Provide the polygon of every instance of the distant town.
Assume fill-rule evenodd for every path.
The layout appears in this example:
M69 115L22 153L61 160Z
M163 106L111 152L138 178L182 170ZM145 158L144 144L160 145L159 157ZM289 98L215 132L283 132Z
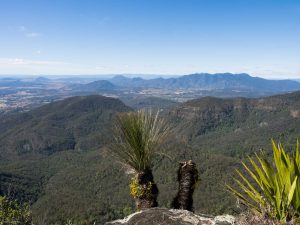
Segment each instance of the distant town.
M41 105L73 96L88 95L96 94L120 99L126 103L127 102L134 104L134 101L153 97L176 102L184 102L189 100L206 96L225 97L225 98L238 97L253 97L266 96L281 93L285 93L300 90L300 82L292 80L285 80L277 81L264 79L250 76L246 74L232 74L226 73L224 74L194 74L171 78L164 78L158 77L151 79L145 79L138 77L117 76L104 79L100 77L74 77L52 78L45 77L15 78L0 77L0 113L4 113L20 111L26 111L30 109Z

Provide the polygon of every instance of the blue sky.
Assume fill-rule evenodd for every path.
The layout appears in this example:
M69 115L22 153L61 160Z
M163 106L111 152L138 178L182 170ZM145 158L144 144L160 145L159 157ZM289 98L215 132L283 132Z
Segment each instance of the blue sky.
M237 73L244 72L268 78L300 78L300 0L47 0L0 0L0 74L55 75L74 74L117 74L121 73L144 74L186 74L198 72L228 72Z

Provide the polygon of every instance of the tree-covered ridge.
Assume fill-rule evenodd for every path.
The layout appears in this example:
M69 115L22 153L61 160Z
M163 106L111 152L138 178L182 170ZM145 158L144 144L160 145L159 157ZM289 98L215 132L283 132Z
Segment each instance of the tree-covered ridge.
M119 100L98 96L87 96L85 97L75 97L49 104L28 112L2 117L0 121L0 194L8 194L21 200L32 203L33 217L35 221L54 222L58 221L65 222L69 219L75 219L79 221L96 221L100 223L120 217L131 212L134 207L134 203L129 196L129 177L124 175L123 168L111 156L109 149L113 136L112 132L114 117L117 113L132 110ZM285 145L287 150L294 147L295 140L299 135L300 119L300 92L290 94L256 99L231 99L203 98L183 103L169 110L165 109L160 115L166 118L172 129L172 135L164 144L168 157L157 157L153 173L155 180L160 191L158 202L160 206L169 206L177 191L176 173L178 162L184 159L192 159L198 166L201 184L194 194L194 204L195 212L212 213L234 212L234 199L225 192L224 183L232 184L231 176L234 169L240 165L239 161L247 155L262 148L266 149L267 153L270 148L268 139L272 137Z
M209 151L218 152L234 156L247 153L251 150L256 150L262 148L266 148L270 145L264 140L274 138L288 145L293 146L295 139L300 133L299 124L300 126L300 92L255 99L240 98L226 99L207 97L186 102L168 112L169 118L176 124L176 128L185 140L188 143L196 148L205 148L210 145Z
M10 154L21 155L33 153L51 154L58 151L67 150L74 150L83 151L98 148L111 141L111 124L115 113L132 110L117 99L94 95L96 96L84 96L72 97L65 100L52 103L25 113L4 117L0 123L1 130L0 137L0 150L2 154Z

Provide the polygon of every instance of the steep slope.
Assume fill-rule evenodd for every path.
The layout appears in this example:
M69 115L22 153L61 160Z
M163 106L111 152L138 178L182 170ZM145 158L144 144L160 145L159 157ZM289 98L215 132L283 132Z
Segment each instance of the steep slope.
M247 153L251 149L256 151L261 148L266 148L268 145L268 140L272 138L285 142L294 141L300 133L300 92L296 92L290 94L254 99L239 98L235 99L221 99L208 97L200 99L189 101L170 111L168 115L175 124L179 133L188 140L188 143L195 147L201 148L205 146L209 146L210 151L220 152L231 155Z

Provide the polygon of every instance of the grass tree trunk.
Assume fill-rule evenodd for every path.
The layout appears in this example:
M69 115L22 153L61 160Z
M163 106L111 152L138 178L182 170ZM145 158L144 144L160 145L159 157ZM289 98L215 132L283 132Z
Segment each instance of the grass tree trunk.
M157 207L158 205L157 201L158 191L157 185L155 183L153 178L152 171L149 169L144 171L138 172L132 180L131 185L130 183L131 195L135 198L136 204L136 206L138 210L154 207Z
M193 211L193 195L195 187L196 184L199 179L198 176L198 171L196 167L196 164L191 160L187 161L181 162L179 167L178 174L179 189L177 195L174 199L172 204L173 208L178 209L182 209L186 210Z

